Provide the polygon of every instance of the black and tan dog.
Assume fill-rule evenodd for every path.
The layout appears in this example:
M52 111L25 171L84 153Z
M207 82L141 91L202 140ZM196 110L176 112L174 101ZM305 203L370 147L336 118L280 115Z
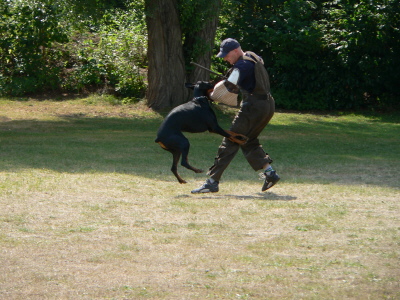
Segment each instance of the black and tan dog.
M212 83L200 81L195 84L186 84L186 87L194 89L194 96L192 100L176 107L168 114L159 128L155 142L159 143L162 148L172 153L173 157L173 162L171 170L181 184L187 182L179 176L177 169L177 165L180 157L182 156L181 165L199 174L204 171L191 166L188 162L188 156L190 145L189 140L181 132L199 133L207 131L219 134L237 143L242 144L246 143L248 139L246 136L222 129L218 124L216 116L209 103L208 92L214 88Z

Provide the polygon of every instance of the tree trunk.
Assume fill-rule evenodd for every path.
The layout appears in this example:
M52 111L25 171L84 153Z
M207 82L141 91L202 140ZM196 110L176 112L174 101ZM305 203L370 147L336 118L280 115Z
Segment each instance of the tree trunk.
M209 5L206 20L201 30L197 32L187 33L186 34L185 44L184 49L188 49L193 50L193 46L198 47L205 48L198 56L193 58L194 62L195 62L209 69L211 65L211 57L218 53L213 53L213 49L214 45L216 32L219 20L219 13L221 5L221 0L208 1ZM190 82L195 82L201 80L208 81L210 78L210 74L209 72L198 67L195 67L191 73L188 76ZM185 55L190 57L191 53L185 53ZM202 43L204 47L195 43Z
M185 68L182 44L182 36L177 5L177 0L146 0L146 20L148 32L148 83L147 102L148 106L155 110L159 110L174 107L186 101L189 94L187 89L184 85L185 81Z

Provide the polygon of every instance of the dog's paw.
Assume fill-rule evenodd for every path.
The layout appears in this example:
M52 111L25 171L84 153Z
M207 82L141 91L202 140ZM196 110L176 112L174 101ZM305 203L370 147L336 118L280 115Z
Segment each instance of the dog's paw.
M244 136L239 135L235 135L237 136L234 136L234 138L240 141L243 141L244 142L248 140L248 138Z
M242 134L236 133L231 131L225 130L228 134L230 134L229 140L240 145L244 145L249 139L248 137Z

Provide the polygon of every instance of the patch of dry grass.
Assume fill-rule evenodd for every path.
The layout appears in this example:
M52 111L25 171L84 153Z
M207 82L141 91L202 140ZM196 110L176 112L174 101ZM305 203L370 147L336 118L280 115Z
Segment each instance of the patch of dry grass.
M359 116L335 117L278 113L262 137L275 160L275 164L283 180L268 193L260 193L262 183L239 155L227 171L218 194L191 195L190 191L204 180L206 176L179 169L188 184L179 186L169 169L172 157L154 143L154 134L162 118L140 106L113 106L80 100L59 102L43 101L0 101L0 265L0 298L7 299L394 299L400 299L399 270L400 247L399 186L396 176L399 172L398 123L381 121ZM190 135L192 146L190 157L194 165L206 168L211 162L221 138L208 134ZM222 124L227 125L230 119L220 114Z

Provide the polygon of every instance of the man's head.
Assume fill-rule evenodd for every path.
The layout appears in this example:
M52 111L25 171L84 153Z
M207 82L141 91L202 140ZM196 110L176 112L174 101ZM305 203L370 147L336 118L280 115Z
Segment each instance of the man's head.
M236 62L243 54L243 52L239 43L237 40L231 38L227 38L221 42L220 48L220 52L216 56L222 58L226 61L227 61L232 64L236 63Z

